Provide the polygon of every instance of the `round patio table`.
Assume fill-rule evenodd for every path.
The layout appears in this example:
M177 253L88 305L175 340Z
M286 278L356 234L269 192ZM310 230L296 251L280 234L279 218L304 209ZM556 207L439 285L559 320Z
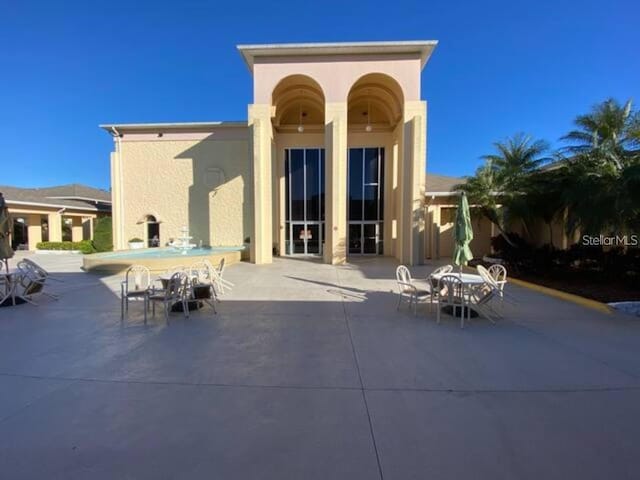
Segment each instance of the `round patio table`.
M433 288L437 288L440 279L445 276L453 276L459 278L463 285L463 288L467 291L486 282L484 280L480 275L476 274L455 272L449 272L447 273L441 273L429 276L429 282ZM468 309L468 316L476 316L479 314L469 305L462 307L462 313L464 316L465 309ZM446 306L441 310L445 313L453 315L454 309Z

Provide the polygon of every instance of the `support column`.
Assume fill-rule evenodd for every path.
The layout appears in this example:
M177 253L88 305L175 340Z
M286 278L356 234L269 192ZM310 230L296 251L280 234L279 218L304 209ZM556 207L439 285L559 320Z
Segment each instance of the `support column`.
M248 113L249 125L251 132L251 147L253 154L253 197L254 207L253 232L250 245L250 261L257 264L272 263L273 234L272 225L272 133L271 117L272 107L266 104L250 104Z
M32 251L36 250L36 244L42 241L42 234L41 215L37 214L31 214L27 216L28 247L29 250Z
M54 212L54 213L48 213L49 241L54 242L58 242L62 241L62 217L60 213Z
M344 264L347 259L347 103L343 102L325 103L325 197L326 201L325 214L325 238L324 261L330 264Z
M74 216L72 219L72 242L79 242L83 240L83 231L82 218Z
M400 182L401 200L399 219L399 235L400 253L399 258L401 263L409 265L424 264L424 230L425 226L424 209L425 180L426 172L426 102L420 101L405 102L404 109L404 128L402 145Z

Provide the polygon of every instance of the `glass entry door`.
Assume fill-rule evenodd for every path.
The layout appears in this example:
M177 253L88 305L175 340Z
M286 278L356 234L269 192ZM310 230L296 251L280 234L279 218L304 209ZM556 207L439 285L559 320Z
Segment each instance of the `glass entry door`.
M366 148L349 148L348 183L348 217L349 225L348 232L349 238L348 242L349 254L364 255L381 255L383 251L384 186L384 148L370 147Z
M325 204L324 165L325 156L323 148L285 149L285 209L286 213L285 224L285 255L322 255L324 236Z

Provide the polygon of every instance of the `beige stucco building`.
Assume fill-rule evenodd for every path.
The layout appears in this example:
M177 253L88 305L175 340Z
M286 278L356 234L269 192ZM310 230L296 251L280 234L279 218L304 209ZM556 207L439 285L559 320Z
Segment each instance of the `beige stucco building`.
M429 250L425 198L427 106L421 91L421 74L437 43L433 41L276 45L244 45L237 47L253 78L253 101L248 107L247 122L101 125L114 137L115 148L111 156L111 176L115 249L125 249L131 237L158 238L160 246L172 240L186 224L195 240L214 246L249 245L251 262L271 263L273 255L316 255L333 264L345 262L350 255L390 255L407 264L421 264Z

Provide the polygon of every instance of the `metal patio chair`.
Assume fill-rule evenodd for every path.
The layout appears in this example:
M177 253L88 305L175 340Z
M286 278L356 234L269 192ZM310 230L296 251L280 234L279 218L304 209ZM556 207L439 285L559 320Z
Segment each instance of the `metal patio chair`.
M127 269L124 279L121 283L121 321L127 315L128 317L129 300L143 300L144 308L144 321L147 322L148 301L149 293L152 285L150 271L146 266L138 265L133 265Z
M217 272L211 268L210 263L202 261L204 262L197 262L190 267L190 275L194 299L206 303L213 308L214 314L217 313L215 303L220 301L219 300L216 292L215 283L218 277Z
M428 281L430 293L430 302L429 309L431 312L434 301L441 294L437 287L438 281L439 280L432 278L436 275L450 273L453 269L453 265L445 265L435 269L434 271L430 273L428 277Z
M185 318L189 318L189 298L191 293L189 276L184 272L175 272L167 282L165 289L160 291L151 290L148 298L152 305L152 313L155 317L155 307L156 303L162 303L164 312L165 320L169 323L169 313L174 305L180 303L182 307Z
M466 298L465 286L459 276L450 274L444 274L438 281L437 288L440 293L437 300L437 323L440 323L442 307L449 306L452 308L452 313L455 318L458 307L460 310L460 327L464 329L465 309L465 305L468 310Z
M22 288L22 291L16 294L35 306L38 303L33 299L39 295L42 295L54 300L59 300L58 296L48 292L45 289L47 280L50 278L48 274L40 269L38 265L34 262L24 259L17 263L18 275L17 285Z
M402 301L405 296L409 298L409 308L413 305L414 315L417 315L417 304L419 300L430 296L430 291L426 289L417 287L414 283L409 270L405 265L399 265L396 270L396 279L398 287L399 298L398 299L397 309L400 309Z

